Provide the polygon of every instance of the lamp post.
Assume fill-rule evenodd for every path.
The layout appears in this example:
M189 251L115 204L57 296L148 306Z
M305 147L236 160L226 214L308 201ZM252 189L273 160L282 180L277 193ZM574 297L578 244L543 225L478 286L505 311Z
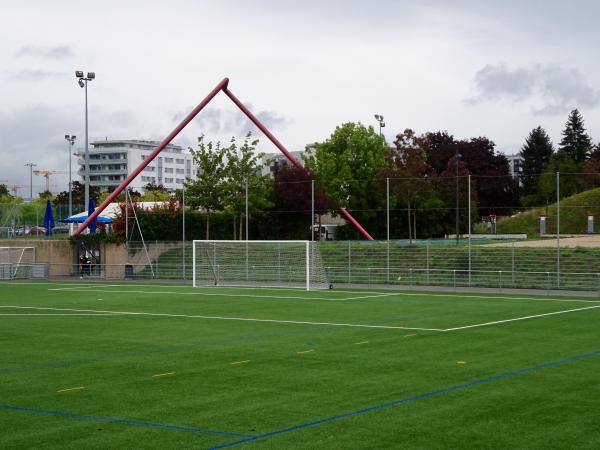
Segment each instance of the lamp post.
M69 217L73 216L72 205L72 166L71 162L72 148L76 139L76 135L65 135L65 138L68 143L69 157Z
M385 127L384 117L382 115L376 114L374 115L375 119L379 122L379 134L381 137L382 133L382 128Z
M86 77L83 71L76 71L75 73L79 86L85 90L85 150L84 163L85 185L85 203L84 208L88 208L89 202L89 181L90 177L89 158L88 131L88 97L87 88L88 82L95 79L95 72L88 72Z
M33 163L26 163L25 166L28 166L30 169L30 200L33 200L32 189L32 173L33 167L37 166L37 164Z

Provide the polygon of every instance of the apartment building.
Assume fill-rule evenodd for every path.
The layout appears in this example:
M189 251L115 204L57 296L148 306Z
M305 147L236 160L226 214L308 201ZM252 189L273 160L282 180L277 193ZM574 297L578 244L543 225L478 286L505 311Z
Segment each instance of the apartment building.
M133 140L105 140L92 142L90 147L89 172L90 185L99 187L101 191L106 191L117 186L130 175L153 150L159 145L159 141ZM181 147L170 143L133 181L129 186L133 189L141 192L144 186L150 183L161 185L171 191L181 189L186 178L195 178L197 174L197 168L191 155ZM84 182L87 175L84 162L85 153L81 150L78 154L79 174Z

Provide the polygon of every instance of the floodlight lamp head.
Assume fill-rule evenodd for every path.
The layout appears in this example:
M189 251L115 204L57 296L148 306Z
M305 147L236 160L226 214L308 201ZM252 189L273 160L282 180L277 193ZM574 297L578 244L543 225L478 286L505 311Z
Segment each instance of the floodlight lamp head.
M79 79L78 83L81 88L85 87L84 86L84 84L83 80Z
M70 139L70 135L65 135L65 139L68 140Z
M85 75L84 74L83 71L77 71L75 72L76 76L76 77L81 78Z
M95 79L95 72L89 72L87 73L87 77L90 81L91 80Z
M375 114L374 117L377 121L380 121L381 120L381 116L379 114Z
M385 122L381 121L380 123L380 127L383 127L381 128L385 127Z

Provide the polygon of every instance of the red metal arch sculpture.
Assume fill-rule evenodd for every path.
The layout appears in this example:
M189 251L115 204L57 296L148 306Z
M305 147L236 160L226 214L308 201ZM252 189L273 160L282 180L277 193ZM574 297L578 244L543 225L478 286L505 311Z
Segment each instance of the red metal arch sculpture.
M270 132L241 102L228 88L229 78L224 78L183 120L153 151L99 206L78 228L73 235L78 235L84 231L89 225L141 172L189 123L220 91L223 91L233 102L269 139L286 157L292 164L300 170L309 175L307 171L277 139ZM343 218L347 221L367 240L373 240L373 238L344 207L337 210Z

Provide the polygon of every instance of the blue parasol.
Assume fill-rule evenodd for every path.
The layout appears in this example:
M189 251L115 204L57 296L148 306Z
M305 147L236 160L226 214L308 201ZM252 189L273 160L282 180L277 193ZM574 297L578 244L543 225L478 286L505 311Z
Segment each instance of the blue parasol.
M44 226L46 230L45 233L46 236L51 236L52 234L52 230L55 226L55 222L54 221L52 208L50 200L47 200L44 218Z
M92 215L93 214L95 210L95 206L94 202L92 198L89 199L88 210L88 217ZM90 223L88 227L89 229L91 234L95 234L97 227L97 221L96 219Z

